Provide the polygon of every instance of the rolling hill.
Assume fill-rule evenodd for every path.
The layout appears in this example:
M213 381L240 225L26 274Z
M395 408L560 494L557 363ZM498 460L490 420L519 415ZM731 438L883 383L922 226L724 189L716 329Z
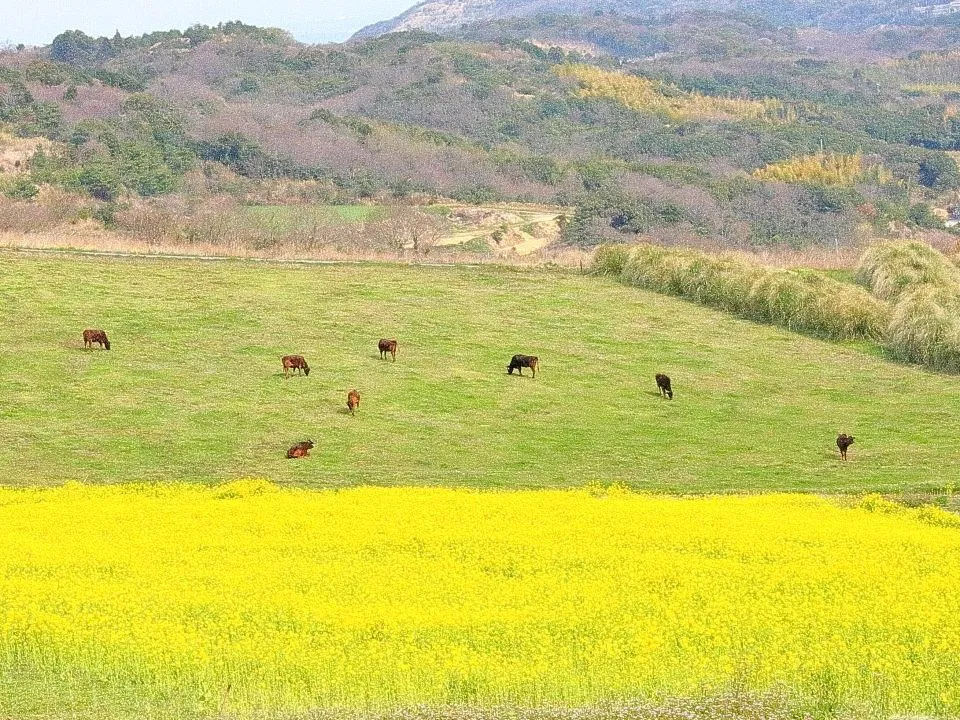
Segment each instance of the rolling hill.
M395 18L368 26L355 34L354 38L366 38L397 31L416 30L447 32L470 24L512 17L524 17L550 13L560 15L612 14L650 18L678 12L740 12L754 14L778 25L823 27L836 30L859 30L883 24L921 24L960 13L960 5L948 2L915 3L904 0L849 0L838 3L826 3L815 0L777 0L770 2L755 0L427 0L416 5Z
M92 38L74 30L60 34L47 48L0 51L0 130L13 138L44 138L43 148L0 177L0 230L13 232L96 221L130 235L163 227L164 243L223 242L236 205L477 203L520 202L571 208L561 241L574 247L651 237L662 242L746 248L853 247L875 236L941 231L960 190L960 171L949 154L960 149L958 29L946 16L922 25L883 25L860 32L792 27L740 10L684 10L663 14L542 14L547 5L517 5L525 14L475 22L441 34L414 29L327 46L301 45L279 30L233 23L132 37ZM349 254L352 240L313 233L289 243L295 248L333 247ZM245 234L250 249L269 247L273 240L254 230ZM817 170L829 164L849 169L839 176Z

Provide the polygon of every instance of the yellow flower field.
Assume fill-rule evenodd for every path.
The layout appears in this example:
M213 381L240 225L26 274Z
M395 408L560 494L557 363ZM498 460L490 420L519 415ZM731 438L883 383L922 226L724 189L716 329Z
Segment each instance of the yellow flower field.
M803 495L673 498L638 495L621 490L494 492L436 489L281 490L263 481L249 480L213 487L185 485L0 489L0 716L96 714L158 717L293 711L315 708L385 708L421 704L578 706L597 702L715 694L735 685L760 691L781 687L814 715L847 709L879 714L920 713L945 716L960 714L960 527L941 511L905 512L877 498L851 508Z

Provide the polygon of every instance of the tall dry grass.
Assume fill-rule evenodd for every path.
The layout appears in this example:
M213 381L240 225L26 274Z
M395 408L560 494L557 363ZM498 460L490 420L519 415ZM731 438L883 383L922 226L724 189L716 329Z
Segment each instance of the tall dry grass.
M887 348L893 356L902 361L920 364L938 371L955 373L960 372L960 270L949 258L926 243L915 241L878 243L865 253L857 269L856 278L879 298L889 300L893 305L887 336Z
M594 254L593 273L616 277L628 284L678 296L762 322L837 339L869 338L882 342L892 357L943 372L960 373L960 269L941 253L923 242L881 242L869 248L860 259L854 276L867 289L844 283L812 270L789 270L770 267L733 253L715 255L688 249L674 249L651 245L627 246L603 246Z
M701 304L741 315L754 320L837 339L882 338L889 320L889 306L873 297L862 288L835 280L815 271L770 268L732 254L713 255L689 249L672 249L651 245L639 245L629 249L623 246L610 246L599 249L594 258L593 269L595 273L616 276L625 283L656 291L679 296Z
M894 356L903 361L921 364L941 372L960 373L960 288L945 288L930 284L924 284L904 294L894 307L889 327L888 348Z
M863 254L855 272L855 280L868 288L875 296L889 302L896 302L903 295L925 285L930 285L941 288L960 288L960 270L944 255L926 243L918 241L881 242L872 246Z
M44 187L38 199L30 201L14 200L0 194L0 232L33 233L47 231L76 220L84 202L75 195L53 188Z

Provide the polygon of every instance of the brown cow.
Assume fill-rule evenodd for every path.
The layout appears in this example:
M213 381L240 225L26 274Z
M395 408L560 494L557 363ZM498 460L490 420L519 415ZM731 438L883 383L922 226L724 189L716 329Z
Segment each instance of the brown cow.
M839 434L836 442L841 454L841 459L845 462L847 459L847 450L854 442L854 437L846 435L845 433Z
M390 353L394 362L396 357L397 347L397 339L380 339L378 345L380 356L382 360L386 358L386 353Z
M359 409L360 401L360 395L358 391L352 388L348 393L347 398L347 406L351 414L354 415L356 410Z
M659 390L662 397L666 397L671 400L673 396L670 377L661 373L655 374L655 379Z
M300 442L293 446L288 450L286 455L287 459L295 459L307 457L309 456L309 450L313 448L315 444L309 440L308 441Z
M101 345L103 349L110 350L110 342L104 330L100 329L87 329L83 331L84 348L92 349L93 342Z
M282 362L285 378L287 378L291 370L297 372L302 371L304 375L309 375L310 369L304 357L299 355L287 355L282 358Z
M514 369L517 369L520 375L522 376L522 368L526 367L530 368L533 374L533 377L535 377L538 364L538 356L531 356L520 354L518 354L513 356L507 369L508 374L512 374Z

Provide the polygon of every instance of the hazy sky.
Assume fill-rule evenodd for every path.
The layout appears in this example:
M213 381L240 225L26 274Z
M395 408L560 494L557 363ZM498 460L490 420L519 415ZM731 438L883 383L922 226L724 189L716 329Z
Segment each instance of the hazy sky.
M118 30L123 36L173 28L182 29L197 23L212 25L222 21L239 20L250 24L284 28L304 42L319 42L344 39L354 31L367 24L392 17L415 4L417 0L242 0L162 0L142 2L135 0L10 0L0 0L0 44L17 44L38 45L47 44L59 33L68 29L79 29L93 36L112 35Z

